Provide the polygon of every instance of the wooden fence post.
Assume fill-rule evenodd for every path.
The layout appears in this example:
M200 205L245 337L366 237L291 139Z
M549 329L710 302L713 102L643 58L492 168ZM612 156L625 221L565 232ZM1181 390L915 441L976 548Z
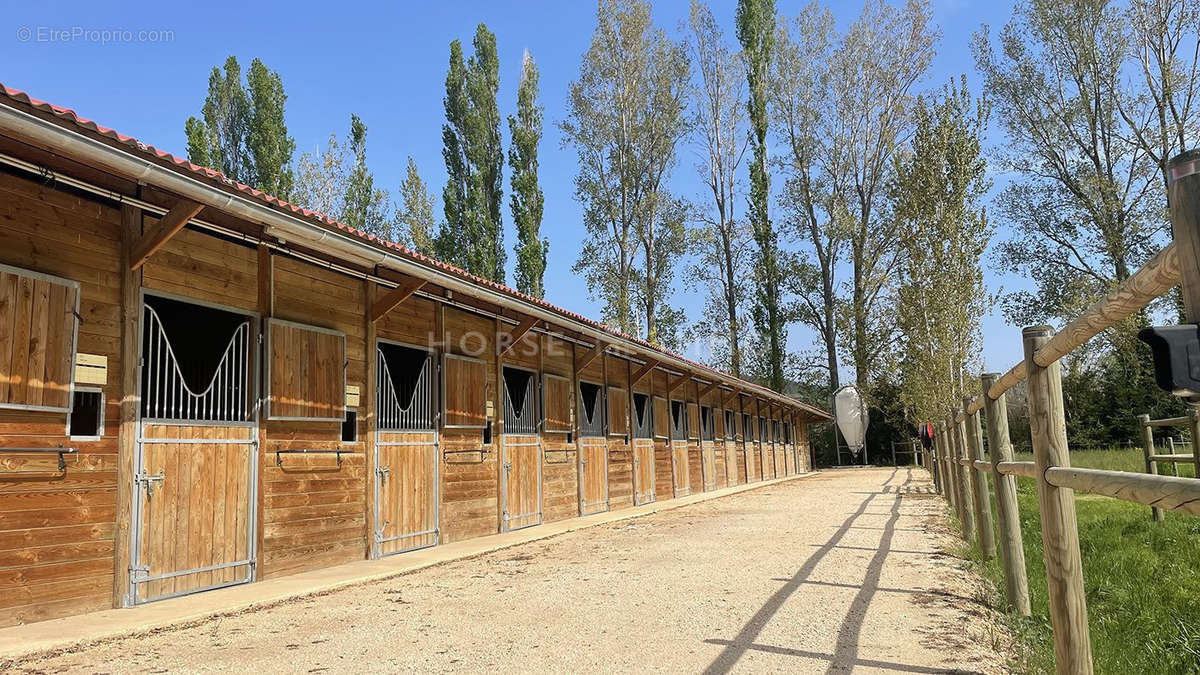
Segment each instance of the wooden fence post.
M946 461L946 474L948 481L950 497L950 503L957 519L961 518L959 498L959 484L955 461L955 451L952 432L953 426L951 419L943 424L943 433L945 449L944 454Z
M972 397L964 397L963 404L968 445L968 456L972 461L969 471L974 499L975 520L978 534L978 543L984 559L994 558L996 552L987 473L974 466L974 461L984 459L980 412L968 413L972 403Z
M1048 325L1024 328L1023 341L1027 378L1030 423L1038 490L1051 622L1054 641L1056 669L1058 673L1086 674L1093 672L1085 592L1073 489L1053 487L1045 478L1046 471L1053 467L1070 467L1059 361L1043 368L1035 362L1036 351L1050 339L1053 330Z
M965 431L965 420L959 421L952 417L953 428L952 432L955 455L954 467L957 471L959 492L960 517L964 539L969 542L975 538L976 525L972 503L972 492L970 482L970 474L972 469L962 463L962 459L967 458Z
M1189 427L1191 438L1190 446L1193 457L1194 478L1200 479L1200 411L1191 406L1188 411L1189 421Z
M1155 451L1153 436L1153 430L1149 423L1151 417L1147 414L1138 415L1139 424L1141 427L1142 443L1145 461L1145 468L1147 473L1153 475L1158 475L1158 463L1151 458ZM1161 509L1157 507L1151 507L1152 520L1160 523L1163 519L1163 513Z
M996 468L1000 461L1014 461L1010 436L1005 393L995 400L986 394L999 377L997 373L987 373L980 376L988 423L988 437L990 457L996 479L996 498L1000 529L999 536L1001 553L1006 585L1006 595L1011 608L1023 616L1031 616L1031 609L1017 494L1016 476L1001 474Z

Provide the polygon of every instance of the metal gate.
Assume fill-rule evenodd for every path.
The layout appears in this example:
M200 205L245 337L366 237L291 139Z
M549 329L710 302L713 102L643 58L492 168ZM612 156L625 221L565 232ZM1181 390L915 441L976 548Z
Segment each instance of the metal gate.
M377 428L374 445L375 461L374 556L379 557L437 545L440 541L439 520L439 445L432 387L434 362L432 353L424 349L378 339L376 349L376 412ZM416 358L407 364L389 363L388 352L410 354ZM395 375L399 375L403 386L397 388ZM399 372L406 364L409 369L408 373Z
M634 500L636 506L656 501L656 486L654 440L650 438L633 438L634 487Z
M609 510L607 444L607 440L602 437L584 437L579 439L580 512L582 516Z
M258 464L258 372L253 339L257 322L252 315L194 302L144 295L139 376L140 405L132 509L132 530L128 604L138 604L251 581L255 577L256 499ZM196 345L217 316L232 331L208 378L208 368L188 362L189 383L156 304L163 310L173 307L177 317L192 313L195 326L177 327L176 339L184 335ZM213 342L207 348L221 347Z

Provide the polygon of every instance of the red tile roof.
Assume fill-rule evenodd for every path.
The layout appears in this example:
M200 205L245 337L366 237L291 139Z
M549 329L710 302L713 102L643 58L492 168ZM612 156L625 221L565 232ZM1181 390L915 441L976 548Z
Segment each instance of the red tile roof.
M301 217L316 225L334 228L342 232L416 262L499 292L521 302L537 306L607 333L616 338L635 343L649 351L661 353L687 363L698 370L726 377L734 376L663 349L640 338L626 335L606 325L488 279L477 276L469 272L390 241L381 239L362 230L348 226L324 214L301 207L229 178L219 171L198 165L80 116L74 110L36 99L24 92L0 83L0 92L5 98L31 108L51 115L78 128L116 142L173 169L205 180L226 189L231 189L278 209ZM826 418L831 417L825 411L792 398L795 404Z

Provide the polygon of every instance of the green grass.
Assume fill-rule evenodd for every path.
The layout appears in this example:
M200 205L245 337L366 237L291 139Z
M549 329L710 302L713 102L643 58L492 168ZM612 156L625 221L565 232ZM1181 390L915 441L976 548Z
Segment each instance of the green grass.
M1163 523L1152 522L1149 507L1100 496L1075 493L1094 663L1096 673L1200 673L1200 518L1167 512ZM1048 601L1035 482L1018 478L1018 495L1033 616L1027 619L1010 613L1006 617L1022 651L1013 667L1017 672L1054 672L1053 645L1048 613ZM1072 466L1142 472L1145 468L1140 450L1123 450L1071 452ZM982 561L975 545L968 555L978 562L990 583L996 606L1004 606L1002 569L998 560ZM1180 466L1180 476L1193 476L1192 466ZM1017 460L1032 460L1031 455L1018 456ZM1161 465L1160 472L1171 473Z

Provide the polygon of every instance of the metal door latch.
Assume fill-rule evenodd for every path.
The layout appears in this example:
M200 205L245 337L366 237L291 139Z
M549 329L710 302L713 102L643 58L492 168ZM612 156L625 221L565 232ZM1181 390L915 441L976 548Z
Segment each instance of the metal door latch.
M136 481L143 484L146 491L147 498L152 498L156 484L164 481L165 477L163 473L159 472L158 474L138 474L136 477Z
M511 472L512 468L511 462L504 462L503 464L503 468L507 471Z
M390 474L390 467L383 466L376 468L376 473L382 480L386 481Z

